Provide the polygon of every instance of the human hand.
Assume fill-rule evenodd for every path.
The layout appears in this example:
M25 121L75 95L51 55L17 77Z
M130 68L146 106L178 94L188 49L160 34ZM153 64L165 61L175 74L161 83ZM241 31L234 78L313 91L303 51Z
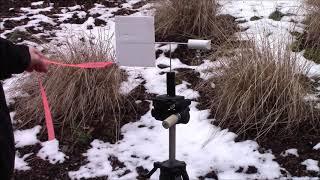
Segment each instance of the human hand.
M48 70L48 65L44 61L49 59L40 52L34 48L30 47L29 48L30 58L31 60L29 65L26 70L26 71L30 72L34 71L46 73Z

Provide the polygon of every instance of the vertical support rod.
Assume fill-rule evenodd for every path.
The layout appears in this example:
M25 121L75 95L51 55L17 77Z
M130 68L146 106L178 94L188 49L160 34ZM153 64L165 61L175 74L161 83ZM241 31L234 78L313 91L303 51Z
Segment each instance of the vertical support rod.
M176 159L176 125L172 126L169 130L169 161L170 163L175 161Z
M172 70L172 51L171 42L169 45L169 49L170 53L169 51L170 61L170 73Z
M167 72L167 95L171 97L175 97L176 96L175 87L176 86L175 81L175 72L172 72L172 50L171 43L169 44L170 50L170 72ZM169 129L169 163L174 162L176 158L176 125L175 125L170 128Z
M174 97L176 95L175 90L175 85L176 87L175 80L175 72L167 72L167 95L171 97Z

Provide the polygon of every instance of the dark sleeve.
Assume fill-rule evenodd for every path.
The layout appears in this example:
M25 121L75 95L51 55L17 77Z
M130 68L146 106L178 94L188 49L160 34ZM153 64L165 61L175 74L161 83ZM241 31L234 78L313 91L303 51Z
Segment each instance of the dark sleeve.
M12 74L16 74L21 73L27 68L30 62L30 58L29 49L27 46L21 45L16 45L9 41L4 39L0 38L0 79L6 78Z

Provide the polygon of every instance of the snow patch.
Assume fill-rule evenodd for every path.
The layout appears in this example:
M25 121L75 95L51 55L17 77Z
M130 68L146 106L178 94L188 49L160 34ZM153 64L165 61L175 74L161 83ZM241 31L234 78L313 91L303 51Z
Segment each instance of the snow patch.
M15 159L15 164L14 168L17 170L24 171L30 170L32 168L30 167L29 167L27 162L25 162L25 159L32 155L32 153L26 154L22 157L21 158L19 152L16 152Z
M49 160L49 161L51 164L62 163L65 161L65 158L68 158L65 154L60 151L59 150L59 144L58 140L54 139L54 140L43 142L41 143L42 147L38 153L37 156L44 160Z
M297 157L299 157L298 152L298 150L294 148L290 149L289 149L284 152L283 151L280 155L284 157L291 155L293 155Z
M121 66L121 69L123 69L127 72L128 76L128 77L127 81L122 82L120 88L120 93L126 95L128 94L135 88L143 82L142 76L139 70L137 69L141 69L141 68L127 67Z
M313 147L313 149L318 150L320 149L320 143L319 143Z
M301 164L306 166L306 169L309 171L314 171L319 172L320 170L318 165L318 161L310 159L308 159L301 163Z
M197 103L192 102L190 109L190 122L186 125L177 125L177 159L187 162L187 169L190 179L197 179L197 177L202 176L213 170L218 173L219 179L273 179L281 176L280 167L274 160L274 156L269 153L261 154L258 150L258 143L251 141L235 142L236 134L221 129L210 124L210 120L207 119L209 115L209 110L205 110L199 111L196 107ZM94 140L91 144L92 148L88 150L86 154L89 163L81 167L78 171L74 171L69 173L70 178L77 179L91 177L107 176L111 179L121 179L119 180L135 179L137 175L136 168L141 166L150 170L153 168L153 162L158 161L163 161L168 159L168 131L161 126L161 122L157 121L151 116L151 111L141 117L140 121L124 125L121 130L124 138L116 144L112 144L98 140ZM111 155L117 157L119 161L124 163L125 167L112 171L109 159ZM247 167L250 166L256 166L258 173L249 175L244 173L235 173L241 167ZM119 177L125 170L130 170L130 173ZM154 174L152 178L157 178L159 175L159 171Z
M31 6L38 6L43 5L44 1L39 1L37 2L33 2L32 1Z
M42 127L38 125L33 128L24 130L17 130L14 132L15 142L15 147L20 148L26 146L37 144L40 141L37 138L37 134L40 132L41 128Z
M14 118L16 114L15 110L14 112L10 112L10 116L12 124L16 124L16 120Z
M109 143L105 143L101 141L97 140L94 140L91 144L92 148L87 151L88 152L83 155L87 156L87 160L90 162L84 166L83 166L77 171L69 172L69 177L72 179L77 179L94 177L109 176L110 172L112 171L112 167L109 162L108 159L113 151L111 147L112 147Z

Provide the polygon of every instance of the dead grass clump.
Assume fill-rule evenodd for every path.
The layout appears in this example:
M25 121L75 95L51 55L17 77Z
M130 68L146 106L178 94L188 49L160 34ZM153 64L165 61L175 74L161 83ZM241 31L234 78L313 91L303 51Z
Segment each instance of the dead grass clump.
M211 79L207 83L206 89L211 105L211 109L219 126L230 129L243 137L249 137L258 139L267 135L290 135L296 133L300 130L313 130L318 131L319 127L319 112L315 110L313 104L304 100L308 93L312 93L312 87L308 78L302 75L307 70L306 67L297 65L297 58L287 50L280 47L276 49L272 50L266 42L261 49L256 47L239 49L237 53L226 63L222 63L221 67L218 71L218 75Z
M320 0L307 0L307 8L308 14L306 19L305 22L306 25L305 32L301 34L298 34L297 39L297 40L293 45L293 50L296 51L300 51L305 50L304 53L304 57L311 60L315 61L316 63L320 63Z
M307 58L316 60L317 63L320 63L320 0L309 0L310 9L310 13L307 18L307 22L306 20L307 25L306 32L307 30L306 43L306 50L305 54L309 57L305 57Z
M156 5L155 19L156 31L156 38L161 41L185 41L189 38L197 38L212 39L214 43L218 44L227 39L237 30L237 26L235 24L235 18L229 15L221 15L217 16L217 14L219 7L218 3L214 0L160 0Z
M120 132L120 123L122 110L125 103L130 106L123 95L119 93L120 84L125 78L125 74L115 65L105 69L85 69L51 66L48 73L42 76L43 81L47 94L54 120L55 127L58 138L75 143L88 141L95 136L99 135L114 142L119 138ZM101 37L89 38L85 37L80 40L69 39L59 48L54 48L52 58L59 60L65 63L70 63L74 64L86 62L109 61L114 61L114 56L110 38ZM37 74L32 74L31 78L25 79L24 83L18 88L26 92L30 95L21 98L16 102L17 118L24 121L20 126L27 126L37 124L44 124L44 114L38 84L36 83L37 79Z

